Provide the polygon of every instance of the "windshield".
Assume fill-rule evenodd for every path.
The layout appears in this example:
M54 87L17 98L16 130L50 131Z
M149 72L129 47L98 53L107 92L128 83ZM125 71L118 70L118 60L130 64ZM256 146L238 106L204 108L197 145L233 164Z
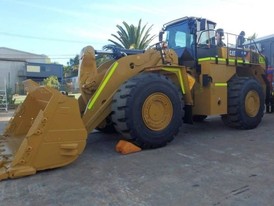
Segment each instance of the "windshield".
M166 28L166 37L165 41L167 42L169 48L171 48L175 50L179 48L184 48L186 47L190 49L191 51L191 46L193 43L193 35L191 34L190 33L188 25L188 22L181 22L178 24L172 25Z

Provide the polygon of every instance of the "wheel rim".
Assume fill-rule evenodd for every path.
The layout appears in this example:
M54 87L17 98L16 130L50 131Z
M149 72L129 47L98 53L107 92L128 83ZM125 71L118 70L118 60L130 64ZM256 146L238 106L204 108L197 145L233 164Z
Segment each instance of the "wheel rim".
M258 93L255 91L253 90L248 92L246 97L245 100L245 110L248 116L253 117L255 117L258 113L260 106L260 99Z
M170 124L173 114L173 108L172 103L167 95L166 95L162 93L154 93L149 96L148 96L143 105L142 110L142 114L143 120L146 126L150 129L155 131L159 131L164 129Z

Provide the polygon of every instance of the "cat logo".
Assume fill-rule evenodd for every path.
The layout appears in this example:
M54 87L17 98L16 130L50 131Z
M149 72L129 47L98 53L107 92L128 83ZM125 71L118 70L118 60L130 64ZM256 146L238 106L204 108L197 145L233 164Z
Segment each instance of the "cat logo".
M241 49L229 49L229 56L236 57L245 57L247 54L247 52Z

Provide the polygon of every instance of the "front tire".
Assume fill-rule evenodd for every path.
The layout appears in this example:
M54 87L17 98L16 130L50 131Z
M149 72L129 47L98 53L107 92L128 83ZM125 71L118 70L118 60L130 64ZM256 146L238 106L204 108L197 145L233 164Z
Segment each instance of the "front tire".
M117 131L116 131L110 116L109 116L97 127L96 128L97 130L103 133L110 134L117 133Z
M125 138L144 149L161 147L172 141L174 137L178 132L179 128L182 124L183 112L183 106L182 95L178 87L174 85L172 81L165 76L155 73L143 73L134 77L123 84L114 96L112 106L112 120L116 130L122 134Z
M234 77L228 84L228 114L222 116L223 122L228 126L240 129L252 129L258 126L262 119L264 112L264 96L262 86L255 79L247 77Z
M194 122L203 122L207 117L207 115L194 115L192 118Z

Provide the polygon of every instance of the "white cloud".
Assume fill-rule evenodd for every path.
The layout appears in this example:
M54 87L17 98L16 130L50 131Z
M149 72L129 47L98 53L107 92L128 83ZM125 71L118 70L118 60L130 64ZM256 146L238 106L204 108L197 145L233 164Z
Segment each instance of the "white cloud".
M157 14L162 11L156 7L154 8L151 7L146 5L133 3L122 1L124 2L119 1L110 3L111 2L102 2L104 1L100 2L92 3L86 5L85 7L95 11L101 11L106 15L108 15L108 13L113 14L120 13L122 16L124 13L128 14L130 13L135 14L135 15L139 13L140 15L144 14L148 14L153 15ZM151 3L148 0L147 4Z
M28 1L12 0L11 2L21 5L21 6L32 7L32 8L42 10L44 13L44 11L48 11L61 14L64 15L72 17L81 18L85 18L90 17L90 14L86 13L82 11L70 10L64 8L66 7L51 6L45 3L42 3L38 1L37 2L31 1L30 2Z
M102 31L90 30L85 29L81 28L77 28L79 29L68 30L65 32L70 34L80 38L80 39L83 38L87 40L98 41L102 41L102 42L107 40L110 36L109 34Z

